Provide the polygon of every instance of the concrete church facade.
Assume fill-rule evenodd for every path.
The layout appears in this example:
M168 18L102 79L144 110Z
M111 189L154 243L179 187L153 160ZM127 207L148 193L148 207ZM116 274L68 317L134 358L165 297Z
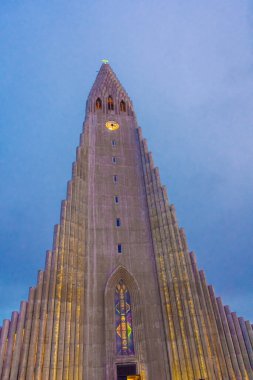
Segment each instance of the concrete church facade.
M226 380L253 379L253 330L251 324L230 311L215 294L213 288L207 284L203 271L198 271L194 254L189 252L184 231L178 227L174 207L169 203L165 187L161 184L158 169L154 167L152 156L136 120L131 100L108 64L103 63L88 98L84 126L72 171L72 178L68 184L66 200L62 202L60 224L55 227L53 250L47 253L45 271L39 271L37 286L30 289L28 302L23 301L19 312L13 312L11 321L5 320L1 329L0 342L0 379L33 379L114 380L137 379L139 375L142 380Z

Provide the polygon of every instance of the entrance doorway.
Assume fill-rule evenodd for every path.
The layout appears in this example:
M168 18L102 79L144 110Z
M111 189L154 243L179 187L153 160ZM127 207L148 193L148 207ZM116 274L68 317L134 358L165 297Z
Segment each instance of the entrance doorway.
M136 375L136 364L132 364L127 364L117 365L117 380L127 380L127 376L130 375Z

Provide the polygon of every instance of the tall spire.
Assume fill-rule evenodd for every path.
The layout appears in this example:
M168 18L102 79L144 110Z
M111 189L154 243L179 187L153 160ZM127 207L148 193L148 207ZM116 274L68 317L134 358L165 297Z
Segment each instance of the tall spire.
M213 289L206 281L204 272L198 270L195 255L189 252L184 232L178 225L174 206L169 204L167 192L161 182L158 169L154 166L152 156L136 120L129 97L109 65L103 63L90 93L85 123L68 187L66 200L62 202L60 223L55 228L53 250L47 252L45 270L39 271L37 285L30 289L28 302L22 302L19 313L13 312L11 321L5 320L0 331L0 380L47 380L64 379L81 380L85 379L116 380L139 374L142 380L253 380L253 330L250 322L238 317L216 297Z
M109 63L103 63L100 68L95 81L92 87L88 97L86 111L93 111L95 108L95 101L99 98L105 105L109 96L111 96L114 100L118 102L123 101L127 104L128 108L133 112L133 107L132 102L126 91L122 85L114 72L111 67ZM118 109L115 106L115 112L117 113ZM105 111L106 107L103 108Z

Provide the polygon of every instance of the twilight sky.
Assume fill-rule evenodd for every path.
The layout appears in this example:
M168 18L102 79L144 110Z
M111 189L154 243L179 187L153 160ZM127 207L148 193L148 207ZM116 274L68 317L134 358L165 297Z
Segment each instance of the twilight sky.
M0 168L1 180L0 199L0 326L3 318L10 318L11 312L19 309L20 300L27 299L28 288L36 283L37 270L44 267L45 251L51 248L54 224L59 223L60 201L65 198L67 181L71 175L71 166L79 140L87 95L95 79L102 58L108 58L113 69L133 101L139 122L160 172L162 181L167 186L170 201L175 204L180 225L185 228L190 249L196 251L199 268L204 268L209 282L214 285L216 292L230 308L253 323L253 54L253 3L249 0L133 0L126 1L100 0L35 0L0 0Z

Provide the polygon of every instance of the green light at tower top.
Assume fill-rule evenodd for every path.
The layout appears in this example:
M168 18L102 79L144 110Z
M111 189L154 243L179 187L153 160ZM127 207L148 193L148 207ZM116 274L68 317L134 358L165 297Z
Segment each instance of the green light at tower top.
M101 60L104 64L108 64L109 62L109 60L107 59L103 59Z

